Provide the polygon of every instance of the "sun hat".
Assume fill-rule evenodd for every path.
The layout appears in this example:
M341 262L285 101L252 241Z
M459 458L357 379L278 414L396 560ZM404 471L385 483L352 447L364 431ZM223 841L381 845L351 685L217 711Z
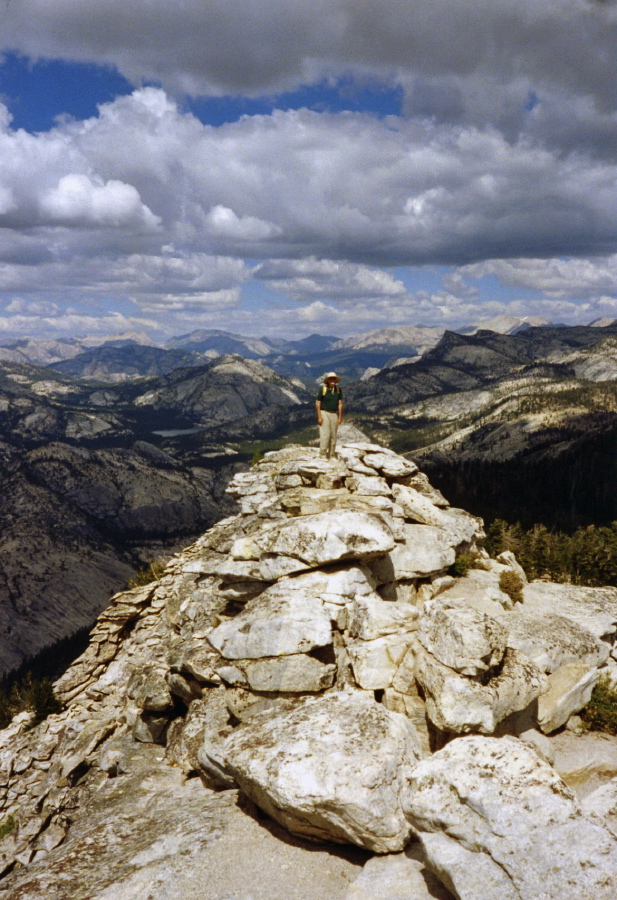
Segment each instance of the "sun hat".
M325 375L324 374L323 381L324 383L331 379L334 379L337 383L341 381L341 378L334 372L330 372Z

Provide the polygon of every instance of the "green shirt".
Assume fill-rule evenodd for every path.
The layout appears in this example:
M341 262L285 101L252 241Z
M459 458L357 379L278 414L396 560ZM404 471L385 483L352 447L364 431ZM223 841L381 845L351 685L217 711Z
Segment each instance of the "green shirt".
M338 402L342 400L342 391L340 387L336 386L333 390L329 390L325 384L320 389L316 399L321 405L321 409L328 412L338 412Z

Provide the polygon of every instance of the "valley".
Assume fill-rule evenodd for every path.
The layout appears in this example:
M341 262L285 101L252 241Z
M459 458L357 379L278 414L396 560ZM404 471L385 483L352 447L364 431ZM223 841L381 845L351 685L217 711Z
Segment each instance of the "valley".
M46 646L90 625L114 592L124 587L136 571L154 559L165 560L236 507L224 491L231 476L262 453L291 444L315 444L314 381L292 375L310 358L344 373L345 351L354 355L355 372L380 346L382 368L344 381L348 425L415 461L449 500L490 522L497 518L571 532L581 525L611 523L617 516L617 327L528 327L509 335L481 329L472 334L394 329L348 341L347 351L336 338L315 336L278 348L278 370L259 359L218 352L238 348L253 356L270 349L267 344L222 334L196 334L166 349L139 344L131 338L95 348L82 347L68 360L53 359L72 348L29 345L30 354L45 357L47 365L6 360L0 363L0 458L2 462L0 505L0 672L9 672ZM412 337L429 343L424 353L410 362L394 357Z
M154 559L166 560L235 507L224 493L225 485L241 463L236 452L217 443L210 454L205 450L184 456L182 432L198 430L280 409L301 406L306 397L303 385L283 378L260 364L235 357L220 357L203 366L176 370L170 375L115 384L92 383L32 365L0 362L0 537L0 674L10 671L44 647L92 623L114 593L125 586L135 571ZM170 444L155 431L166 428L181 432Z

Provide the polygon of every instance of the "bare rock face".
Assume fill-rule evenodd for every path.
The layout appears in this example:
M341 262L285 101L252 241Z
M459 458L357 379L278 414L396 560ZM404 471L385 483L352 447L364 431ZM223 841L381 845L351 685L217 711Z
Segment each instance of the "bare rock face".
M593 819L595 818L608 828L617 840L617 779L613 779L609 782L599 787L585 798L582 802L582 807L586 815Z
M382 584L407 578L430 577L442 572L451 566L456 558L455 545L445 530L437 526L421 525L403 525L402 530L403 543L399 543L385 556L378 560L372 568L374 576Z
M205 880L213 896L279 900L295 895L283 866L297 867L306 840L328 842L333 878L314 878L312 865L299 866L307 900L376 898L486 900L550 900L554 897L608 900L615 873L614 841L600 817L612 815L609 800L596 803L593 823L582 816L560 775L583 796L616 775L614 745L608 737L595 752L584 734L582 754L561 744L577 739L573 732L550 733L583 705L596 678L613 663L616 616L613 588L590 593L570 586L525 585L523 602L513 605L498 589L499 573L517 567L514 559L490 560L477 549L482 522L449 505L407 461L375 444L356 442L341 447L338 461L322 461L311 448L287 447L233 478L229 491L240 509L172 558L159 582L115 595L96 623L87 649L54 686L66 708L30 730L31 714L19 715L0 736L0 822L16 825L0 842L0 896L20 900L52 896L62 900L164 900L171 895L203 900ZM351 843L356 875L367 853L404 854L370 861L356 882L332 847ZM460 553L477 553L483 568L458 579L449 567ZM423 839L413 854L407 845L417 831ZM258 841L248 810L263 823ZM569 883L580 868L580 894ZM284 828L297 836L286 845Z
M404 717L388 712L360 692L330 694L319 700L306 699L288 711L267 713L240 727L226 740L224 750L228 767L243 790L263 809L292 832L309 838L352 843L380 853L400 851L410 839L410 828L400 808L400 796L421 753L415 729Z
M410 844L404 853L373 857L367 862L360 875L351 886L345 900L421 900L454 900L452 895L426 866L418 844Z
M208 642L226 659L273 657L306 652L332 643L332 632L330 618L321 601L304 592L296 591L287 593L282 586L275 586L248 603L239 615L222 623L208 635Z
M264 553L290 557L306 564L297 568L309 568L346 559L368 559L382 555L396 546L390 531L379 516L348 510L340 510L294 519L266 532L259 540L259 545Z
M541 760L533 750L512 738L499 739L471 736L455 741L416 767L405 803L406 813L419 834L431 867L460 900L596 900L613 898L617 890L617 841L604 826L585 818L571 793L551 767Z
M419 644L414 651L416 658L415 666L416 676L426 695L426 707L429 718L440 730L456 734L464 734L477 731L483 734L492 734L500 723L513 713L525 710L538 696L544 684L543 676L534 664L516 651L508 649L499 670L487 682L462 675L441 663Z
M599 671L585 663L581 664L573 663L562 667L548 678L546 686L540 695L538 701L538 723L541 730L545 733L550 733L556 730L567 722L571 715L585 707L591 698L592 691L599 679Z
M448 600L439 597L426 603L418 627L418 641L441 662L463 675L477 676L485 673L501 663L505 653L507 641L507 632L498 622L468 606L464 601Z

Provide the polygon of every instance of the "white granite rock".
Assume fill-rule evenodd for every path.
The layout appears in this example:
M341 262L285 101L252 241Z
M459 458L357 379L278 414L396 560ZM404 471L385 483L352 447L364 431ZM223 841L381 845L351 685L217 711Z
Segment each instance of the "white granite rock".
M403 853L372 857L366 864L361 873L351 886L345 900L454 900L452 895L426 867L419 844L411 844Z
M483 520L461 509L450 507L441 511L445 521L440 525L446 532L454 546L461 549L465 549L470 545L484 538L485 534L483 527Z
M521 580L524 585L528 583L527 575L512 551L507 550L500 553L496 558L496 561L514 570Z
M406 633L416 630L419 613L417 608L407 603L386 601L376 593L355 596L350 604L348 623L348 631L352 637L367 641L387 635L397 633Z
M493 738L470 736L455 740L414 769L404 810L420 837L430 866L460 900L613 900L617 893L617 842L607 829L583 816L573 795L554 771L533 750L514 738Z
M308 566L316 566L341 560L354 560L369 559L391 551L395 544L390 530L378 515L342 509L290 520L260 535L258 541L263 551L269 554L279 554L300 560Z
M351 662L354 678L359 687L365 690L380 690L389 687L398 667L406 653L409 643L409 634L394 633L371 640L352 640L347 645L347 651Z
M253 690L259 692L293 693L318 692L331 687L336 679L336 665L324 664L318 660L302 654L269 659L259 659L242 663L238 666L245 673L249 687Z
M534 749L540 756L546 762L550 765L554 765L555 759L555 753L552 745L548 737L535 729L529 729L522 732L517 735L518 739Z
M571 715L578 712L588 704L593 690L599 678L599 671L584 663L571 663L565 665L549 676L545 687L538 697L538 707L537 718L538 724L543 733L548 734L556 730L567 722Z
M300 591L322 601L343 606L355 599L373 595L375 587L375 583L368 568L363 565L352 562L336 567L330 567L303 573L281 580L277 585L277 590L289 592Z
M485 683L460 674L441 663L418 643L414 647L416 677L425 692L427 713L432 722L443 731L461 734L477 731L483 734L492 734L499 723L512 713L525 709L538 695L544 685L545 678L534 664L516 651L508 649L498 673Z
M382 584L403 579L432 576L443 572L454 563L456 556L452 542L447 533L439 527L424 525L403 525L403 534L405 543L397 544L395 548L373 564L371 570L378 581Z
M425 473L419 472L405 480L405 484L428 497L431 502L437 507L446 508L450 505L448 500L443 496L439 490L433 487Z
M227 767L243 790L258 806L293 833L316 840L350 842L379 853L399 852L409 840L411 828L402 812L400 799L421 753L414 727L404 717L390 712L363 692L330 693L318 699L303 699L287 711L272 711L256 715L235 730L224 742Z
M512 609L514 604L510 596L499 588L499 575L494 572L472 567L464 577L458 578L450 585L445 587L441 592L444 596L464 599L470 606L495 618L504 611Z
M596 732L590 732L579 734L565 729L548 737L554 752L555 759L554 767L564 781L576 794L579 798L583 798L601 786L617 776L617 736Z
M348 489L360 495L369 496L383 496L390 497L392 494L392 490L383 478L372 476L359 474L355 474L346 480Z
M393 478L401 478L415 474L418 470L416 465L403 457L382 452L372 452L365 454L362 461L366 465L371 467L380 472L383 476Z
M442 510L435 506L427 496L412 488L404 485L394 484L392 490L396 504L401 507L403 515L414 522L427 525L441 526L445 524L446 520Z
M418 623L418 639L427 650L443 664L464 675L476 676L484 673L498 665L502 660L506 649L507 635L505 628L494 619L473 609L465 601L442 596L426 602Z
M585 814L591 817L600 819L602 824L617 838L617 777L607 783L597 788L583 799L581 805Z
M607 659L610 652L610 645L596 636L589 630L575 620L549 612L542 613L527 610L525 603L509 612L497 613L497 618L508 631L508 645L519 650L535 662L544 671L550 674L569 664L585 664L589 669L600 667Z
M287 591L277 584L249 602L237 616L224 622L210 632L207 637L208 642L226 659L273 657L307 652L313 648L326 646L332 642L332 633L329 614L325 610L321 601L302 591Z
M613 640L617 632L617 588L613 587L590 588L564 584L554 584L536 581L525 586L525 610L537 612L541 615L552 614L570 618L599 639L605 638Z

